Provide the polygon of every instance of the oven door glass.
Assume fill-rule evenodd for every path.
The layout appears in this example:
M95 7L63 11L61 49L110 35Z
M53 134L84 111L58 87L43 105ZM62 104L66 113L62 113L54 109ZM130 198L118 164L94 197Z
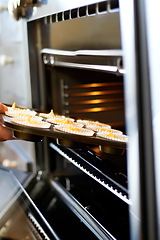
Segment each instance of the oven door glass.
M47 221L46 221L42 215L38 210L24 189L13 174L12 172L4 169L0 169L0 239L10 239L14 240L31 239L59 239L56 234L51 228Z

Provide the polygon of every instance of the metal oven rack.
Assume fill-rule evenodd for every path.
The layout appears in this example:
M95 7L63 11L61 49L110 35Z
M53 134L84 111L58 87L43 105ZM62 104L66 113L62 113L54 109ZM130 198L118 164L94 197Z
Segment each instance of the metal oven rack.
M75 150L51 143L50 142L50 147L56 151L62 156L69 161L86 174L90 177L92 178L123 201L127 203L127 204L131 204L131 199L129 199L128 192L128 190L120 184L111 178L109 177L91 163L89 161L90 158L96 158L97 156L90 152L88 152L88 155L84 156L83 157L84 150L82 151ZM127 176L126 179L127 181Z

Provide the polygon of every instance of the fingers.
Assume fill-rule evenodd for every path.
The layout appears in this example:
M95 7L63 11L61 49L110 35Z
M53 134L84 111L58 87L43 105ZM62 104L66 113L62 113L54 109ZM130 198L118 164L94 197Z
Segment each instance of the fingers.
M0 123L0 141L3 141L10 140L14 139L12 135L12 131L8 129L1 125L1 121ZM4 112L8 110L8 108L6 106L1 103L0 104L0 114L2 113L6 113Z
M0 126L0 141L13 140L14 139L12 135L12 131L6 128L1 125Z
M6 106L1 103L0 104L0 113L6 113L4 112L8 110L7 106Z

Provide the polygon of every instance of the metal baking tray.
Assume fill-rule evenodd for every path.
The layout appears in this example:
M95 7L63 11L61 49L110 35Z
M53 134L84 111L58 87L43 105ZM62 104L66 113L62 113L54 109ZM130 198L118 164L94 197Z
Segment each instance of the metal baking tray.
M64 132L54 129L54 124L53 126L52 124L50 129L45 129L28 126L21 125L16 123L11 122L11 117L9 117L4 114L1 115L2 119L2 124L13 131L13 134L16 138L29 141L35 141L35 142L44 140L43 139L43 137L47 137L57 139L59 143L60 142L66 142L68 146L69 141L72 146L71 142L72 143L79 143L79 145L84 144L92 145L101 146L102 148L106 146L121 149L126 149L127 145L125 142L121 142L117 141L104 139L96 136L92 136L92 137L78 135Z

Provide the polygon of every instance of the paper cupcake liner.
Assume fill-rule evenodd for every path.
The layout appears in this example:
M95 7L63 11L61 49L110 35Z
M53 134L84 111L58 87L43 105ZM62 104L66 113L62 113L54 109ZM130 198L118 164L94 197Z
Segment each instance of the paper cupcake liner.
M22 118L24 119L20 118L12 118L11 121L17 124L23 125L25 126L29 126L39 128L50 128L51 124L50 123L37 120L34 118L26 119L28 118Z
M123 142L128 142L128 136L124 135L123 135L120 137L115 136L113 133L110 133L108 134L104 132L97 132L97 134L95 134L99 137L105 138L111 140Z
M57 125L55 125L55 129L69 133L74 134L86 136L92 136L94 135L94 131L85 129L84 128L80 128L71 126Z
M64 124L70 124L70 125L74 123L74 119L63 117L59 117L57 118L56 116L55 118L51 118L47 119L48 122L54 124L59 124L57 125Z
M123 134L123 132L119 130L114 129L110 128L112 129L107 129L101 128L97 131L100 132L108 134L106 133L112 133L117 137L121 137Z

